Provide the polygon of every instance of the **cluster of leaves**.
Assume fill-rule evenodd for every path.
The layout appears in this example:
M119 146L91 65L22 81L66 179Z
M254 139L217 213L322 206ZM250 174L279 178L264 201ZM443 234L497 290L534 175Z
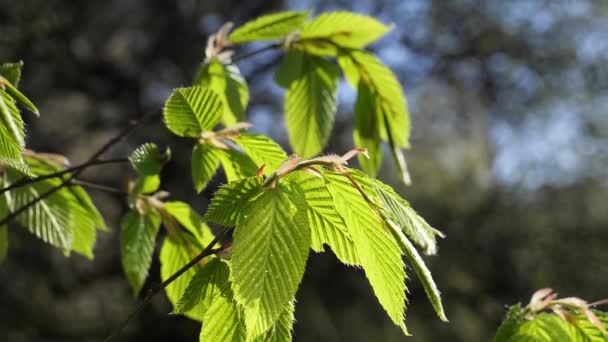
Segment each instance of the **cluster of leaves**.
M247 88L234 65L230 65L230 50L223 50L233 44L263 41L277 41L284 51L284 56L276 71L275 82L285 90L285 116L289 140L294 152L305 158L316 156L323 150L331 133L337 108L337 89L340 77L340 68L350 85L357 91L353 137L356 147L366 148L370 153L370 158L358 158L362 167L371 177L376 175L382 163L382 141L388 142L393 160L403 181L408 184L410 180L402 150L409 147L410 126L408 109L401 85L394 73L373 54L364 49L390 31L391 27L365 15L348 12L334 12L322 14L309 21L310 12L282 12L264 16L243 25L228 35L229 25L223 27L213 39L207 49L207 62L197 74L196 83L206 85L215 90L225 101L224 122L230 124L240 118L248 99Z
M551 288L545 288L537 291L532 297L528 305L523 308L520 303L512 306L509 310L505 319L499 328L494 339L495 342L525 341L536 342L568 341L579 342L608 342L608 335L606 329L608 325L608 314L592 308L608 302L605 300L590 304L583 300L575 297L557 298L557 294Z
M129 196L131 209L123 218L121 226L121 250L123 266L135 294L140 291L149 271L156 238L162 225L168 231L160 251L161 277L165 281L201 251L213 236L205 222L211 222L234 230L233 243L216 249L223 252L207 256L165 289L175 312L203 322L200 341L290 341L294 314L295 296L304 272L310 249L322 253L328 246L343 264L363 269L378 300L391 319L405 334L406 274L403 256L408 260L421 282L439 318L446 321L438 290L418 250L430 255L436 253L436 237L442 235L417 214L391 187L359 171L346 167L347 161L356 156L370 157L365 148L357 148L342 156L315 156L321 151L331 130L335 113L335 96L338 74L336 67L323 57L332 56L368 64L364 59L374 57L361 49L389 29L369 17L343 12L324 15L306 24L307 12L287 12L263 17L246 24L229 35L230 25L225 26L208 40L205 62L200 66L192 86L176 89L164 105L163 116L166 127L176 135L195 140L191 160L193 185L199 193L221 166L229 181L214 196L204 218L183 202L162 202L167 193L158 190L157 181L151 187L131 186ZM225 49L230 43L284 39L285 59L277 72L277 81L287 89L286 112L292 146L302 157L288 156L279 145L266 136L242 132L250 126L242 121L248 98L247 86L231 59L231 51ZM378 93L377 84L369 74L380 76L380 72L351 67L347 74L360 89L357 114L380 124L374 141L379 144L383 137L406 147L408 127L391 128L391 123L408 123L402 90L391 72L382 66L397 84L398 96ZM164 159L154 144L146 144L136 150L131 160L139 174L136 185L151 177L157 178ZM347 34L344 21L359 20L363 30ZM355 136L370 125L359 121ZM402 104L393 106L382 101L384 96ZM154 167L138 165L151 160Z
M15 217L16 221L41 240L61 249L68 255L71 250L93 259L93 248L96 238L96 230L107 230L104 220L83 188L74 184L62 184L68 181L70 175L67 171L58 177L43 179L19 187L19 183L30 180L35 177L58 173L64 170L69 164L66 158L59 155L33 152L25 149L25 130L24 123L17 105L19 103L37 115L38 111L34 104L17 89L23 63L0 64L0 188L0 219L4 219L14 212L34 201L37 201ZM8 229L5 223L0 229L0 262L6 257L8 249Z

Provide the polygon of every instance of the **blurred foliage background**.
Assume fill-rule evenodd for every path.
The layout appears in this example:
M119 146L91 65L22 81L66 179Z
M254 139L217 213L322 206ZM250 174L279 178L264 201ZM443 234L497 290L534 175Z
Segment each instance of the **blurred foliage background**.
M258 15L284 9L349 10L371 15L396 26L393 31L372 47L403 81L413 121L413 148L407 155L414 182L410 187L400 186L387 157L380 178L394 185L430 223L447 234L437 256L426 258L443 293L450 325L437 321L413 273L409 285L411 297L406 321L414 337L404 338L385 316L360 271L340 266L332 254L312 255L297 299L295 341L488 341L505 313L505 305L527 300L534 290L550 285L564 296L574 295L591 300L608 297L608 209L608 67L608 3L601 0L453 0L262 1L138 0L79 1L75 0L0 0L0 62L24 60L25 71L21 87L42 111L39 120L27 114L29 145L34 150L66 154L75 164L86 159L94 149L136 117L159 108L173 87L189 84L202 57L207 36L229 19L238 25ZM100 341L136 305L121 270L118 252L118 218L125 208L124 198L100 193L92 193L114 232L99 235L94 262L77 256L68 258L19 229L11 229L9 258L0 268L0 339L4 341ZM281 54L270 51L239 64L253 91L247 119L255 125L253 130L271 135L287 148L280 89L272 83L272 72ZM157 117L111 153L122 158L139 144L150 140L173 148L174 160L164 172L164 188L203 211L223 177L219 174L202 196L195 195L189 178L190 143L169 135ZM123 333L124 341L197 341L200 324L170 314L168 301L160 295ZM326 151L342 153L351 147L353 91L343 82L339 93L340 105L334 134ZM128 168L104 166L87 173L84 178L125 188ZM148 285L160 279L156 261ZM242 53L260 46L238 47Z

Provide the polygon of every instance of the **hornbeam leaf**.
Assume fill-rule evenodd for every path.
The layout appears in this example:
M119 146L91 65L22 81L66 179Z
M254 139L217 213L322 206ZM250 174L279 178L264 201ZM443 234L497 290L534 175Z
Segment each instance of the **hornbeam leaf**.
M5 79L4 77L0 76L0 89L2 85L5 91L14 99L36 115L39 115L39 111L35 105L22 93L12 84Z
M387 215L396 225L400 227L409 239L421 248L425 254L430 255L436 254L437 248L436 236L443 237L443 234L429 225L422 217L418 215L408 202L401 197L389 186L375 179L374 182L375 192Z
M251 177L256 175L259 167L245 152L240 149L231 149L227 150L221 150L220 157L221 163L228 182L245 178Z
M247 333L243 314L237 303L234 300L232 292L229 287L222 295L215 299L207 311L203 319L203 327L200 334L199 341L204 342L218 341L227 342L247 342Z
M5 91L0 88L0 113L1 123L6 129L10 134L11 138L13 138L21 147L25 147L25 137L24 124L19 112L12 98Z
M275 72L274 80L280 87L284 88L288 88L291 83L301 74L302 63L304 56L302 52L294 49L290 49L285 52L280 64Z
M519 303L510 307L507 313L505 318L499 327L493 340L495 342L506 342L510 341L511 336L516 332L518 327L524 320L524 310Z
M360 49L375 41L388 32L393 27L385 25L371 17L351 12L340 11L322 14L302 27L299 37L303 41L316 39L327 40L341 47L346 48Z
M6 166L28 176L33 176L33 174L23 159L22 154L22 147L11 135L5 126L0 124L0 166Z
M336 210L332 197L328 190L324 179L299 172L290 177L301 186L304 191L309 208L307 213L309 224L311 231L311 248L317 252L322 252L324 249L323 244L327 244L334 252L339 260L348 265L358 266L360 263L354 242L342 218Z
M554 314L544 313L540 313L534 317L534 319L526 321L519 325L514 333L508 341L552 342L555 341L586 341L573 339L569 322Z
M194 86L187 88L178 88L174 92L167 100L163 109L164 121L168 129L178 136L187 137L198 137L202 132L211 130L220 122L223 112L222 102L220 96L216 94L213 90L199 86Z
M204 216L204 220L222 225L228 227L233 227L238 224L241 214L249 200L253 196L259 191L262 181L261 177L251 177L249 178L233 181L221 187L216 193L212 199Z
M222 64L216 60L213 60L209 63L203 64L199 69L195 78L195 84L208 87L216 92L222 100L224 112L222 122L227 126L231 126L245 118L245 112L249 99L249 90L246 82L236 65L226 65Z
M334 64L319 57L307 56L303 58L299 76L289 84L286 92L285 107L286 122L290 143L296 153L304 158L312 157L320 153L327 142L333 126L337 103L336 102L337 86L339 78L339 73L337 68Z
M310 11L293 12L295 11L286 11L262 16L258 18L248 22L234 30L228 37L229 41L236 44L254 41L272 40L284 38L288 34L298 29L310 15Z
M0 65L0 76L2 76L6 79L12 84L17 87L21 78L21 74L23 65L22 61L14 63L5 63Z
M294 313L295 307L292 301L285 309L273 327L268 331L264 334L257 337L253 339L253 342L292 342L292 333L294 318Z
M170 150L168 149L162 153L159 149L157 145L153 143L145 143L136 149L131 155L129 159L134 169L142 175L156 175L160 173L163 166L170 158Z
M361 264L378 300L394 323L407 335L408 333L404 323L405 307L405 284L406 276L399 246L389 231L384 227L378 214L373 210L363 197L345 176L336 173L326 172L325 176L328 181L328 188L333 198L336 209L342 216L355 244Z
M228 280L229 274L229 267L225 262L218 258L214 258L208 262L193 276L179 301L174 309L174 313L184 313L192 310L196 307L199 314L203 315L212 304L215 299L225 290L224 288L229 286Z
M358 69L361 78L360 82L365 82L373 92L375 98L377 115L383 115L378 118L384 123L384 115L391 124L391 131L393 134L394 145L405 148L409 147L409 139L410 129L409 114L402 87L394 73L375 56L369 52L361 51L350 51L351 58ZM384 140L388 139L388 127L382 127L381 136Z
M287 155L280 145L269 138L261 134L241 133L238 137L234 138L234 142L237 143L256 165L256 170L264 164L267 166L265 175L268 175L275 170L287 159Z
M152 260L155 244L156 237L161 223L161 217L157 210L153 209L149 209L145 216L134 210L127 212L121 221L120 243L122 264L127 278L133 290L135 296L139 293L146 279Z
M430 272L419 253L397 225L389 219L387 223L392 232L405 255L407 259L412 265L419 279L423 285L425 291L438 317L445 322L449 322L445 315L441 299L440 293L434 281Z
M577 313L571 313L571 316L574 320L570 324L570 329L573 341L604 342L608 342L608 334L603 332L588 319L584 314L576 312ZM598 319L600 324L605 328L608 322L608 315L604 312L593 310L592 312Z
M372 177L376 176L381 166L382 160L382 154L380 134L381 130L381 123L380 118L375 111L375 104L374 97L368 85L364 83L360 83L358 87L357 98L355 105L354 116L354 123L353 138L356 147L362 147L367 149L369 158L359 153L358 157L359 163L364 171Z
M192 151L191 164L193 182L196 190L199 194L204 189L219 167L221 154L222 152L215 147L208 144L199 144L201 143L195 145Z
M250 337L258 336L270 330L293 298L304 273L310 244L310 232L306 213L307 206L303 191L297 184L284 181L275 188L265 189L257 196L251 199L244 210L235 230L232 252L233 272L233 288L236 300L244 309L246 325Z
M194 236L196 245L201 250L215 238L211 230L204 222L202 217L187 203L178 201L173 201L164 203L165 210L178 221L180 225L188 231Z

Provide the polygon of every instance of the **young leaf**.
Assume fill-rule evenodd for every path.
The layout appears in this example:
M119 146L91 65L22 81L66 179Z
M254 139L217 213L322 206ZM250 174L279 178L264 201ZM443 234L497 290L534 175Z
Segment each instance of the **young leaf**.
M321 14L313 20L305 24L300 31L300 39L304 41L316 39L328 40L341 47L346 48L361 49L378 39L386 33L391 30L391 26L387 26L371 17L355 13L341 11Z
M382 205L386 214L396 225L400 227L410 240L411 240L423 250L425 254L430 255L436 254L437 249L436 236L443 237L443 234L430 226L422 217L417 214L407 201L402 198L389 186L377 180L373 182L378 199Z
M218 258L213 258L202 267L190 281L178 303L174 309L174 313L178 314L190 311L196 307L199 314L204 316L207 310L212 304L216 297L220 296L225 287L229 286L228 282L229 272L229 267L225 262Z
M266 175L268 175L274 171L287 159L287 155L281 146L266 136L260 134L242 133L233 140L235 141L251 159L255 164L256 170L264 164L267 164Z
M533 320L525 321L523 324L519 325L513 335L506 341L527 341L542 342L565 341L580 341L573 339L571 331L570 323L567 321L554 314L544 313L539 313Z
M303 59L299 77L289 84L286 94L285 105L286 122L290 143L296 153L304 158L312 157L320 153L327 142L333 126L336 109L336 98L339 75L338 69L334 64L319 57L307 56Z
M307 212L309 225L311 230L311 248L317 252L322 252L324 249L323 244L327 244L334 252L339 260L348 265L358 266L360 263L354 242L342 218L338 213L334 205L332 196L327 189L326 183L324 179L298 172L293 174L289 179L298 183L304 191L309 208Z
M195 78L195 84L210 88L218 94L222 100L224 111L222 121L227 126L232 126L245 118L245 112L249 99L249 90L246 82L236 65L224 65L213 59L210 63L201 65Z
M158 190L160 186L160 179L159 175L151 175L149 176L142 176L137 178L131 192L132 197L136 198L140 194L149 194L154 192Z
M198 137L202 132L211 130L220 122L223 112L222 102L220 96L210 89L198 86L186 88L178 88L174 92L167 100L163 109L164 121L168 129L178 136L187 137Z
M121 221L120 244L121 256L122 264L127 278L133 290L133 293L136 297L143 285L148 274L151 263L154 250L156 237L161 223L161 215L154 209L149 209L145 216L134 210L130 210Z
M515 333L518 327L524 320L524 310L519 303L509 308L505 318L499 327L493 341L496 342L508 342Z
M203 218L188 204L184 202L174 201L170 202L166 202L164 205L165 210L174 218L179 222L179 224L193 235L195 239L195 243L201 250L213 240L214 236L210 228L203 222Z
M297 12L287 11L262 16L246 23L232 32L228 38L230 42L235 44L255 41L272 40L284 38L288 34L298 29L310 15L310 12L306 11Z
M240 218L241 214L251 197L259 191L262 180L260 177L251 177L249 178L233 181L221 187L213 197L205 215L204 220L228 227L233 227L237 225Z
M288 88L291 83L301 74L302 63L304 56L303 52L293 49L288 49L285 53L280 63L275 72L274 80L280 87L284 88Z
M212 341L235 342L247 342L247 333L243 314L237 304L234 300L232 292L228 286L224 294L215 299L207 311L203 319L204 324L200 334L199 341L204 342Z
M4 261L8 253L8 231L6 226L2 226L1 228L0 226L0 266Z
M229 182L249 177L255 176L261 164L257 165L245 152L238 149L231 149L227 150L221 150L220 158L223 169L227 179Z
M272 328L264 334L257 337L253 339L253 342L288 342L292 341L292 333L294 318L294 313L295 307L292 301L284 310Z
M236 301L244 308L248 336L256 337L270 329L293 298L302 278L308 255L310 243L310 233L306 215L307 206L303 191L296 183L283 182L275 188L262 191L255 199L251 199L238 222L235 232L232 252L233 270L233 288Z
M429 270L418 252L399 227L389 220L387 223L397 241L405 255L407 259L412 265L419 279L423 285L425 291L438 317L445 322L449 322L445 315L439 291L435 283Z
M4 91L9 94L15 100L32 112L37 115L39 115L39 111L33 103L22 93L12 84L6 79L0 75L0 88L4 88Z
M382 154L380 134L381 130L381 122L379 117L375 111L375 107L374 97L369 87L364 83L360 83L358 87L357 98L354 111L354 124L353 137L355 146L367 148L369 158L361 154L358 155L359 163L364 171L372 177L376 176L381 166L382 160Z
M159 150L156 144L152 143L146 143L137 148L131 155L129 158L131 164L136 171L142 175L155 175L159 174L163 166L170 158L170 150L168 149L163 152Z
M17 87L21 78L21 74L24 62L20 61L15 63L5 63L0 65L0 75L6 79L12 84Z
M406 276L399 246L393 237L382 224L379 215L371 209L369 205L347 178L340 174L327 172L325 175L328 181L328 188L333 198L336 209L342 216L355 244L361 264L378 300L395 324L399 326L407 336L408 333L404 323L405 305L405 282Z
M204 189L215 173L218 168L220 163L221 151L209 144L199 144L201 143L195 145L192 151L191 163L193 183L197 192L199 193Z
M26 146L25 145L25 137L24 124L22 120L21 116L13 100L5 91L0 88L0 122L5 128L9 133L12 138L22 147Z

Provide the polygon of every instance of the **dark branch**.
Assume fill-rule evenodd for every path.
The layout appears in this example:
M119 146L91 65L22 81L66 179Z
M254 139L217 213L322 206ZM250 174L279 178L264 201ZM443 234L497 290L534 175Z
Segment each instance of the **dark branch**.
M74 179L73 179L70 184L71 185L76 185L84 187L89 189L98 190L104 192L123 195L128 195L128 192L118 188L90 182L82 180Z
M39 196L12 212L2 219L0 221L0 226L4 225L10 222L29 208L33 206L42 200L50 196L64 187L68 185L81 173L86 169L84 168L80 168L72 173L60 184L39 195ZM151 117L157 114L157 112L152 112L143 116L138 120L130 122L130 125L99 148L84 164L99 161L99 157L110 148L132 133L137 127Z
M23 178L12 184L0 189L0 194L3 194L4 192L35 183L45 180L60 177L64 175L81 169L85 169L94 166L107 164L126 163L130 161L126 158L119 158L115 159L101 159L93 161L86 162L75 166L64 169L60 171L48 174L40 175L36 177L30 178Z
M124 329L143 309L152 299L157 294L164 289L179 277L204 258L210 255L215 254L223 250L222 248L214 249L213 246L220 241L227 232L229 228L225 228L195 257L163 282L149 289L146 295L142 300L122 323L103 341L110 342L116 339Z
M262 48L248 52L244 53L245 54L238 55L232 58L232 63L235 63L262 53L272 50L277 49L281 47L281 44L272 44Z

